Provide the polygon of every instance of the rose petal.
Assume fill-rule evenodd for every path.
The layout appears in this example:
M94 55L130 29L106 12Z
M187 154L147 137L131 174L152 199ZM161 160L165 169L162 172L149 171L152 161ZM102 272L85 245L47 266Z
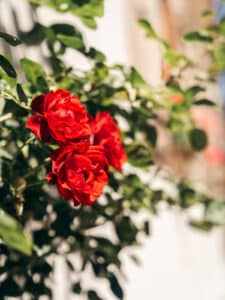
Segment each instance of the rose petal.
M32 110L38 113L43 114L44 105L45 97L44 95L40 95L35 98L33 100L31 104L31 106Z

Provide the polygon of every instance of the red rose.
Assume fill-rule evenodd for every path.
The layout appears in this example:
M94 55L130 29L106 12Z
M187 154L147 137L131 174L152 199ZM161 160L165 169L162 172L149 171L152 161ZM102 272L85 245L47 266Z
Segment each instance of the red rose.
M101 112L97 114L95 119L91 121L91 125L93 137L93 144L102 146L104 150L105 155L108 161L108 163L118 170L121 171L123 163L126 161L127 157L122 144L120 131L116 123L112 118L108 112Z
M92 205L101 194L105 185L108 183L107 162L101 147L97 146L89 146L89 142L81 142L74 144L64 146L52 152L51 156L52 164L52 172L48 173L46 177L49 183L56 183L60 194L66 199L73 202L75 206L80 204L85 205Z
M49 141L52 139L59 143L64 144L64 143L73 142L79 139L88 137L90 134L90 127L88 124L88 118L86 108L81 104L79 99L75 96L71 95L69 91L63 90L58 90L36 97L32 102L31 107L37 114L30 116L27 122L27 127L42 141Z

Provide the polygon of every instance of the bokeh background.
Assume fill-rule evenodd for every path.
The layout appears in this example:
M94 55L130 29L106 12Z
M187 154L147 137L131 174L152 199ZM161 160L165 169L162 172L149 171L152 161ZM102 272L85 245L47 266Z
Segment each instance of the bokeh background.
M38 9L36 15L31 15L25 0L0 0L0 29L7 29L7 32L16 33L18 27L25 31L30 29L33 21L37 19L47 25L57 21L64 21L74 23L82 29L89 45L93 45L106 54L109 63L121 63L135 66L148 82L153 85L159 85L162 79L162 55L160 47L156 42L145 39L143 31L137 26L136 19L145 18L150 21L158 33L168 40L170 44L175 50L183 51L194 58L200 59L203 66L209 64L201 57L202 49L193 45L185 45L182 36L185 32L204 26L200 14L205 10L217 8L216 2L208 0L105 0L105 15L98 23L98 29L94 31L86 28L76 19L69 15L60 15L47 8ZM135 265L128 257L129 249L123 253L125 275L123 279L127 300L181 300L225 300L225 233L223 229L217 229L210 233L205 233L191 228L187 223L187 215L174 210L167 211L163 206L160 214L152 219L151 238L142 240L143 246L134 251L140 261L140 266ZM175 148L163 129L159 127L162 136L158 147L158 156L159 164L167 165L173 171L175 176L195 178L211 193L220 198L224 199L225 183L225 125L223 111L214 111L210 109L199 109L193 112L193 116L198 124L206 129L209 135L209 146L203 153L190 156L179 149ZM67 272L62 260L56 262L56 270L54 276L54 300L61 300L78 299L78 297L70 295L69 288L70 276ZM12 54L15 60L25 55L44 64L43 53L46 49L38 49L34 47L30 49L20 47ZM79 69L87 69L89 66L82 56L71 51L65 58L70 64ZM223 105L222 87L219 83L209 87L208 94L215 101ZM96 287L96 283L91 274L84 274L87 286ZM98 287L107 300L114 300L113 296L98 283ZM197 206L191 213L198 214L199 210ZM106 233L111 234L109 227Z

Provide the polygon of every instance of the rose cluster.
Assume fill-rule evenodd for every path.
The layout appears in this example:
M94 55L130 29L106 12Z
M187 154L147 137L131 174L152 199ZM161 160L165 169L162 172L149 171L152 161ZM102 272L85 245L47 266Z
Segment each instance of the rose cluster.
M117 125L108 112L100 112L94 117L88 114L85 106L81 104L79 99L68 91L59 89L36 97L31 104L31 109L37 113L30 116L27 121L27 127L43 142L56 142L60 147L51 153L52 170L47 174L46 178L49 183L56 184L59 192L66 200L71 201L76 205L92 205L95 201L102 193L104 187L108 182L109 165L121 171L123 163L126 161L126 154L123 148L120 131Z

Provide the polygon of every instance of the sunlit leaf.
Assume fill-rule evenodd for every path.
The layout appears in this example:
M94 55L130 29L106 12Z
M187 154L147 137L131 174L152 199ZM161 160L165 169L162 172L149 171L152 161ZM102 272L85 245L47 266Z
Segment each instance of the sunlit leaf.
M84 44L81 38L79 37L73 36L69 36L61 34L58 34L57 37L58 40L62 42L65 46L70 47L76 49L82 49L84 48Z
M32 247L32 243L29 237L24 233L20 224L13 218L9 215L4 212L4 211L0 210L0 236L8 246L14 248L23 253L29 255L31 255Z

